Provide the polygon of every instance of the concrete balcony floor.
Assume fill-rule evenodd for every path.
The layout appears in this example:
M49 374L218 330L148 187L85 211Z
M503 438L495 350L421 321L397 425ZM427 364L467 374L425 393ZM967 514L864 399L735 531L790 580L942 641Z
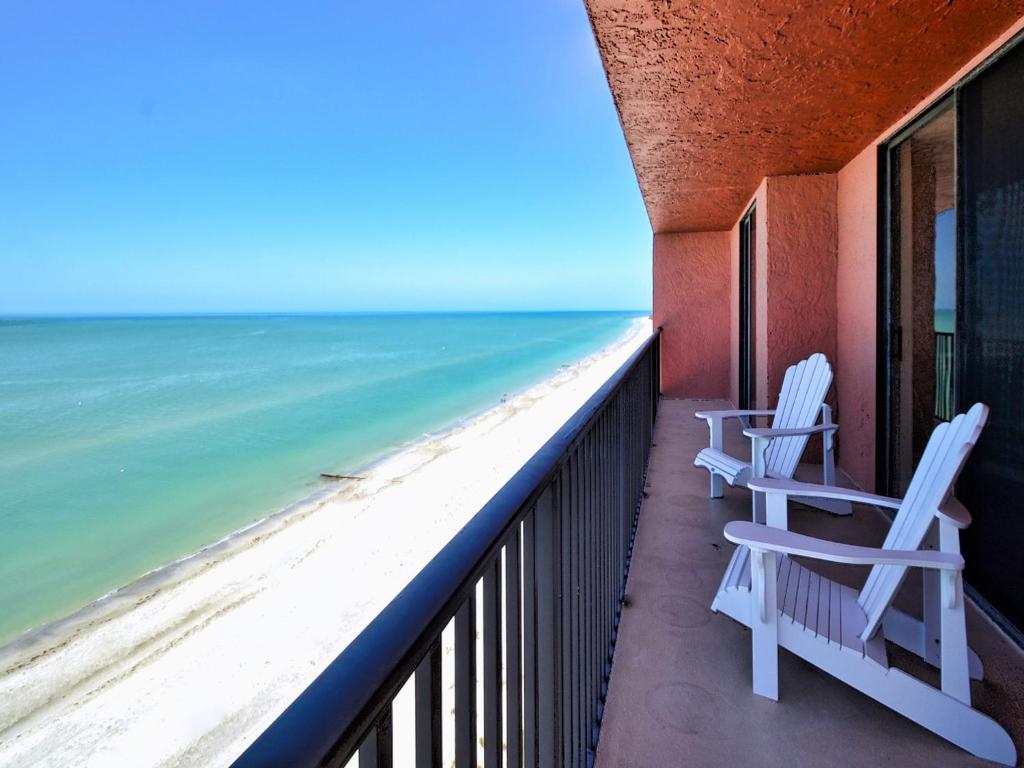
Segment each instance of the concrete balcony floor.
M734 547L721 534L726 521L750 518L750 495L744 490L727 488L723 500L708 500L708 474L692 466L693 456L707 444L707 427L691 415L699 408L731 407L725 402L662 400L648 475L649 496L643 504L607 701L597 755L597 768L649 768L717 766L973 766L988 765L785 651L780 651L780 701L775 703L751 693L750 631L727 617L708 610ZM1019 755L1024 753L1024 654L972 605L969 609L967 638L986 666L986 680L972 683L974 706L997 719L1013 735ZM880 545L888 528L887 520L874 508L858 506L850 519L794 505L789 513L791 530L855 544ZM938 674L919 659L889 644L890 663L937 684ZM858 588L866 577L866 568L818 564L817 570ZM898 605L919 615L920 579L911 574L899 597ZM743 455L750 450L736 423L726 434L726 448Z

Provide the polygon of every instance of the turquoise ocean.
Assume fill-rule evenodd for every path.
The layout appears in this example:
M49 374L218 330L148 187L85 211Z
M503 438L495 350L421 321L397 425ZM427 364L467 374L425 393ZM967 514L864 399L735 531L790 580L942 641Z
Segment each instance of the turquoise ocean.
M325 487L319 472L349 473L400 447L499 402L504 395L523 390L619 338L641 313L519 313L511 314L270 315L109 318L0 318L0 642L68 613L154 569L186 555Z

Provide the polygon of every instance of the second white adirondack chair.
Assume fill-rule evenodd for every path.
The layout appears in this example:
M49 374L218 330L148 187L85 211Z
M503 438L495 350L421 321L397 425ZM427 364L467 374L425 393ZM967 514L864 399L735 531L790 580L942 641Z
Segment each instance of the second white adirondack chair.
M971 707L970 677L982 677L981 662L967 646L959 531L970 524L970 515L952 495L953 486L987 419L988 407L979 404L934 430L903 502L860 492L781 480L754 480L751 484L767 494L767 525L738 521L725 525L725 537L738 545L712 606L752 629L754 693L778 699L778 646L782 647L973 754L1006 765L1016 764L1016 750L1010 737L998 723ZM857 502L899 507L882 549L844 545L786 531L787 499L822 494ZM792 559L792 555L831 562L874 566L860 592L828 579ZM918 655L941 670L941 690L888 664L886 639ZM891 606L910 566L922 569L925 576L924 620L918 620ZM939 551L921 547L936 543Z
M693 465L707 469L710 475L710 498L723 497L723 479L732 486L746 486L751 479L764 477L786 479L793 477L810 436L821 433L823 442L823 483L830 486L835 484L834 433L839 427L831 420L831 409L824 401L833 380L832 370L824 354L816 353L786 370L776 410L717 410L696 412L694 417L706 420L710 431L710 446L698 452ZM732 456L723 450L723 421L731 418L742 419L745 426L744 435L751 439L752 453L750 463ZM802 499L807 504L840 515L852 514L851 504L842 499ZM764 494L753 492L753 519L757 522L764 522ZM768 428L751 427L751 418L773 416L772 426ZM822 424L815 424L820 413Z

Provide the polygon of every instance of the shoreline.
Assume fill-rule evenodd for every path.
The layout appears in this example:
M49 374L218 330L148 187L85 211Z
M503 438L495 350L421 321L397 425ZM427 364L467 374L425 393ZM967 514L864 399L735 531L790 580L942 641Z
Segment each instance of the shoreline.
M440 430L406 442L351 471L364 479L334 482L186 556L151 571L58 620L24 632L0 646L0 716L0 764L9 756L33 763L42 754L59 762L66 759L33 748L62 741L55 722L102 697L105 690L135 680L137 668L158 666L165 651L203 636L203 628L240 612L237 607L262 601L270 611L292 584L262 592L249 582L282 580L277 570L285 563L294 570L324 544L352 557L352 544L366 541L358 531L380 535L387 513L410 516L400 502L402 484L414 484L428 467L501 429L542 402L575 385L603 382L584 382L588 374L631 351L650 330L650 319L637 318L622 336L589 356L560 368L549 377L463 417ZM173 743L164 758L172 763L198 763L229 753L241 736L256 737L239 724L234 735L221 717L209 728L190 727L185 746ZM372 594L339 606L349 641L394 595L415 571L403 561L385 572L388 584L370 584ZM444 526L432 527L416 516L426 538L433 534L430 557L466 522L450 529L460 510L456 492L428 486L441 510L429 510L436 518L447 510ZM387 560L411 553L423 561L423 542L414 542L408 552L366 552L370 564L387 569ZM77 729L83 745L92 744L96 749L83 757L93 765L113 764L99 756L110 752L91 737L88 726ZM499 452L484 458L512 474L520 465ZM287 644L269 644L265 660L293 649ZM253 729L265 720L268 706L245 719ZM198 605L188 606L188 588L200 589ZM235 719L246 710L246 701L235 699ZM376 497L390 494L397 498L375 505ZM324 591L323 583L305 578L316 590ZM245 558L259 566L246 572ZM214 570L240 571L215 577ZM571 412L549 427L556 430ZM214 654L206 661L225 662ZM263 629L249 620L248 629ZM296 612L294 601L284 607ZM158 649L147 655L147 645ZM445 478L437 466L434 475Z
M150 570L61 617L23 631L0 643L0 677L13 670L10 659L31 655L36 646L49 644L53 636L72 637L76 628L116 617L132 606L119 605L187 579L207 564L227 555L262 536L272 535L276 530L314 512L352 489L351 484L366 481L391 461L436 441L442 441L471 426L505 404L555 380L569 369L578 368L609 354L628 342L650 322L638 317L626 332L604 347L572 363L562 365L554 373L519 390L503 395L501 401L478 408L439 429L402 442L348 471L359 479L332 480L321 478L323 486L279 509L249 523L196 550Z

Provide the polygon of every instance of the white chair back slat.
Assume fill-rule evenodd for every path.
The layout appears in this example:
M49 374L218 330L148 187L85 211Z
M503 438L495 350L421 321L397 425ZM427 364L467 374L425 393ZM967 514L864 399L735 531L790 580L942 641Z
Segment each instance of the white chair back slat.
M802 360L787 368L780 393L775 415L772 421L772 428L789 428L794 421L800 395L801 385L805 383L804 372L808 364L808 360Z
M807 361L801 361L796 364L789 366L786 371L772 423L772 428L781 428L782 424L788 420L795 395L795 382L799 377L799 373Z
M931 436L912 479L911 485L895 517L883 544L884 548L917 549L933 519L933 513L917 501L926 478L934 482L936 469L941 463L941 456L947 452L954 433L949 424L944 423L937 426ZM885 612L882 603L889 592L895 592L905 574L905 569L893 568L873 568L861 592L858 600L870 619L873 612ZM914 542L919 532L921 539Z
M809 363L809 360L802 360L787 370L787 374L784 379L783 392L780 392L780 402L783 406L777 409L772 426L780 429L791 428L796 420L801 398L807 385L807 380L805 373ZM786 397L783 403L783 393Z
M806 383L804 372L808 365L808 360L802 360L787 369L775 416L772 423L772 428L779 429L793 428L796 421L796 412L799 408L799 399L801 395L801 385ZM766 452L766 469L770 472L776 472L784 463L782 454L791 447L792 439L783 439L779 438L771 441Z
M986 422L989 410L987 406L977 403L965 414L958 415L951 422L940 424L932 434L883 545L884 549L903 550L915 550L921 548L938 508L951 494L957 479ZM906 566L876 565L872 569L858 598L868 620L861 638L870 638L878 628L886 610L893 600L907 573Z
M801 387L801 396L798 401L798 406L794 411L794 417L799 426L814 425L817 421L823 403L832 381L831 368L822 354L817 360L809 360L808 367L804 370L805 385ZM791 438L785 453L780 455L780 471L785 471L787 475L792 475L795 471L809 438L805 437L799 440Z
M832 370L825 356L819 352L787 369L772 425L776 429L789 429L809 427L815 424L832 381ZM792 477L808 441L808 436L777 438L772 440L766 452L766 468L769 473L784 477Z

